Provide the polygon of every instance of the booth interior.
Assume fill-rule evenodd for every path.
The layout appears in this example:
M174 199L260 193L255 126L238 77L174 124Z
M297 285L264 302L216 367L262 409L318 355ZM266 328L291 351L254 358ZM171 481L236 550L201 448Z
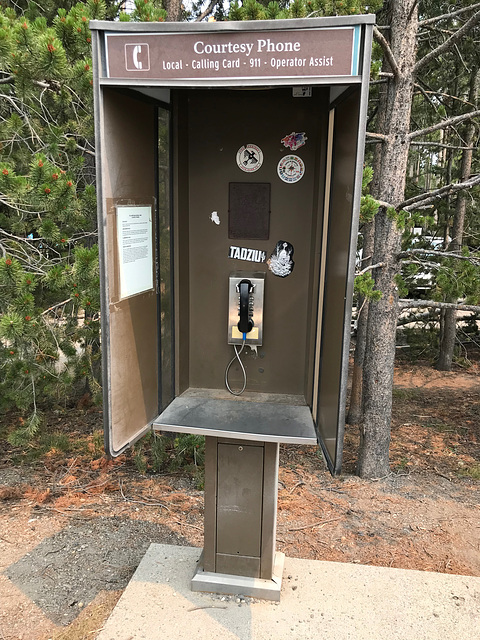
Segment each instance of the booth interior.
M263 441L314 444L320 431L328 464L333 471L342 439L337 440L344 380L345 318L348 314L349 278L352 250L353 193L358 176L357 153L361 83L312 86L308 96L300 96L290 86L201 89L183 89L102 87L103 149L103 196L106 202L107 272L113 274L108 291L111 386L110 421L116 425L110 443L114 453L133 441L148 423L159 429ZM122 300L119 283L116 208L121 205L152 205L156 288ZM232 347L232 322L229 307L229 277L238 270L241 277L260 275L264 284L264 300L253 300L263 313L253 341L248 333L241 357L245 375ZM281 180L279 162L290 152L281 140L296 132L303 134L301 147L291 152L303 162L301 178L295 181ZM262 151L263 163L259 169L248 173L235 161L240 148L254 145ZM288 246L287 274L275 275L271 262ZM227 380L233 391L241 389L246 374L246 389L242 395L232 395L225 386L225 370L233 356Z

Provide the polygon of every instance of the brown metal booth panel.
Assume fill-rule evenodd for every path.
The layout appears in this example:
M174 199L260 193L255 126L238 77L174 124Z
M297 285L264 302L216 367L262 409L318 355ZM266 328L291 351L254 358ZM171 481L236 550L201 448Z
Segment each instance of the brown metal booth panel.
M320 282L322 274L322 252L325 221L325 199L326 177L328 162L328 135L329 119L328 100L316 114L319 125L319 133L316 141L317 147L317 164L315 171L317 178L315 185L314 200L316 208L313 218L312 232L310 242L310 266L307 317L307 340L305 348L306 358L304 387L306 404L311 408L314 400L315 371L317 335L317 316L320 297ZM330 88L327 88L325 97L327 98Z
M105 88L102 95L103 111L103 128L101 141L102 159L103 222L106 242L107 301L108 314L107 335L103 335L104 356L108 360L110 405L108 409L111 453L116 453L140 434L148 423L156 417L158 412L157 331L157 297L155 286L153 290L121 300L118 279L119 270L116 235L116 205L152 205L152 223L155 219L154 195L155 191L155 118L156 112L152 106L128 97L117 91Z
M271 579L274 567L276 536L277 487L279 447L278 443L226 439L206 437L205 489L205 521L203 567L206 571Z
M319 129L326 116L328 89L315 87L312 98L293 98L291 88L248 91L192 91L188 97L189 165L189 256L190 312L189 386L195 388L224 389L224 368L234 353L227 344L228 274L236 269L266 271L264 311L264 339L256 357L247 349L244 356L250 391L305 396L306 359L305 348L309 323L309 295L312 273L312 238L316 230L317 200L320 158L325 148L318 149ZM229 239L228 234L228 199L230 182L271 183L270 240ZM228 258L229 247L233 245L266 251L269 257L279 240L289 241L294 247L295 270L286 278L275 277L263 263L250 263ZM281 158L292 152L281 143L281 139L293 131L307 133L308 142L295 152L305 163L305 174L299 182L292 184L283 183L277 175L277 165ZM257 144L264 153L264 165L255 173L245 173L237 167L235 156L239 148L249 143ZM230 379L233 386L240 383L240 371L233 365ZM220 225L215 225L209 217L214 210L220 216ZM180 246L180 262L185 253Z
M335 121L333 134L332 174L331 179L329 215L323 303L319 367L318 407L316 423L331 463L336 457L338 416L341 393L342 353L343 347L344 323L348 274L348 259L350 252L350 237L345 231L351 227L353 211L353 200L357 163L357 144L359 121L360 89L352 89L346 97L338 103L335 109Z
M174 223L174 251L175 261L174 266L175 326L175 353L176 367L175 372L176 380L175 385L177 394L183 393L189 386L189 293L190 289L189 274L189 180L188 163L189 159L188 148L188 90L172 91L173 120L174 124L173 137L173 201Z

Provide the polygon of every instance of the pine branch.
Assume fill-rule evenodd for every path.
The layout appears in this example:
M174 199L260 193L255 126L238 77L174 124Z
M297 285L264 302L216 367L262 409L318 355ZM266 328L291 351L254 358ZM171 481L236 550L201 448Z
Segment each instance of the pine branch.
M419 204L424 205L456 192L457 191L465 189L469 189L478 184L480 184L480 174L479 174L462 183L452 183L433 191L420 194L405 201L398 206L396 210L404 210L409 211L413 209L418 208Z
M472 107L476 107L476 105L460 97L449 94L442 92L429 89L423 89L419 84L415 83L415 87L416 87L424 94L430 94L447 98L460 102L465 105L471 106Z
M454 45L469 31L480 21L480 11L477 11L468 19L466 23L441 45L440 45L431 51L414 65L414 73L416 74L432 60L439 57L443 52L449 49Z
M363 275L365 273L374 269L382 267L386 264L382 262L380 262L373 265L370 265L361 270L362 271L355 272L355 276Z
M210 4L208 6L195 20L195 22L199 22L212 13L219 1L220 0L211 0Z
M20 242L24 242L29 244L32 242L38 241L42 242L46 239L40 237L36 238L27 238L22 236L18 236L7 232L2 228L0 228L0 233L1 233L5 236L13 240ZM27 212L25 213L29 213L31 212Z
M439 257L454 258L461 260L467 261L477 266L480 266L480 259L473 256L467 256L454 252L445 251L441 251L433 249L416 249L412 248L401 252L398 255L399 258L409 257L415 255L435 256Z
M475 9L480 8L480 3L476 3L478 4L468 6L458 10L430 18L419 22L419 28L422 28L428 25L442 20L451 18L471 10Z
M371 132L366 132L366 135L367 137L375 139L379 141L388 141L388 136L383 134Z
M24 118L30 130L32 141L36 138L39 143L43 144L41 139L31 124L29 119L27 115L17 104L17 102L23 106L23 104L20 100L12 98L12 97L5 94L0 94L0 98L8 101L18 113L18 114Z
M429 300L420 300L400 299L398 302L400 310L411 308L424 308L428 307L436 309L453 309L461 311L469 311L475 313L480 313L480 305L468 305L461 303L452 303L440 302Z
M11 234L0 228L0 234L6 237L5 241L0 240L0 245L3 255L9 254L17 259L25 267L27 271L41 275L46 275L46 271L43 266L49 262L58 264L65 260L58 251L57 251L49 244L49 253L58 255L55 257L46 258L44 250L44 246L39 248L32 243L37 242L46 242L44 238L36 238L32 239Z
M21 205L14 203L7 199L7 196L4 196L4 194L0 194L0 203L9 208L21 213L31 214L36 211L33 206L26 203ZM45 211L35 212L39 215L44 215ZM21 208L22 207L27 207L29 206L33 207L30 210ZM4 230L0 228L0 232L5 233Z
M76 144L77 148L87 154L93 157L95 157L95 152L88 149L84 147L77 143ZM63 137L68 140L69 139L70 139L74 136L67 136L66 133ZM60 147L65 148L65 145L59 145Z
M397 327L403 326L408 324L422 322L427 322L433 320L439 320L435 317L433 317L431 312L427 312L419 315L417 314L408 315L407 317L402 318L397 321Z
M422 94L427 101L435 111L438 115L439 107L439 106L435 104L435 102L431 99L426 90L424 90L422 86L416 83L414 85L418 91Z
M411 142L411 146L426 147L430 146L431 147L436 147L453 150L475 150L479 148L475 146L474 147L470 147L450 145L444 143L436 142L432 142Z
M393 73L395 77L400 77L400 71L395 57L391 49L389 44L385 38L381 33L375 25L373 31L373 35L375 39L380 45L384 53Z
M46 89L51 89L53 83L49 83L45 81L41 81L37 80L33 79L35 80L32 80L32 83L41 88ZM56 83L57 85L59 84L57 83Z
M442 267L441 263L438 263L426 261L418 259L417 260L413 259L409 260L404 260L402 261L402 265L411 264L419 265L423 267L428 267L432 269L437 269L437 270Z
M438 130L448 128L465 121L476 117L480 115L480 110L476 110L468 113L453 117L426 128L410 132L408 137L411 139L426 135Z
M54 305L43 311L41 315L43 316L47 314L51 311L56 309L60 307L60 306L64 306L72 301L72 298L69 298L65 300Z
M390 203L374 198L379 207L382 207L386 209L395 209L395 206Z
M427 25L425 28L427 31L441 34L445 34L449 37L455 33L455 31L451 29L448 29L432 26ZM428 39L424 37L422 41L427 41ZM420 37L419 40L420 42Z

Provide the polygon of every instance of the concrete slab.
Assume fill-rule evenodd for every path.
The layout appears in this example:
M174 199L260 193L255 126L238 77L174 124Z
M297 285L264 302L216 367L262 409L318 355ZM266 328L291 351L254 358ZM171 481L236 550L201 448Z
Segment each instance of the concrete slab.
M358 565L286 558L281 602L223 600L217 595L192 592L189 586L202 550L194 548L152 544L146 554L97 640L183 640L190 637L199 640L298 640L442 640L458 639L473 640L480 638L480 578Z

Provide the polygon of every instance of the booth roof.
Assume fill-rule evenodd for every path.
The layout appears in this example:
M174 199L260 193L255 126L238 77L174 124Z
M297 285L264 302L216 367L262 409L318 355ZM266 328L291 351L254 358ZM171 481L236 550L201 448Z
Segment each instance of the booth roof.
M200 22L117 22L92 20L89 24L91 30L105 31L154 33L219 31L220 32L249 31L264 31L288 29L304 29L352 26L362 24L375 24L375 15L371 14L344 16L336 16L317 18L308 18L277 20L251 21Z

